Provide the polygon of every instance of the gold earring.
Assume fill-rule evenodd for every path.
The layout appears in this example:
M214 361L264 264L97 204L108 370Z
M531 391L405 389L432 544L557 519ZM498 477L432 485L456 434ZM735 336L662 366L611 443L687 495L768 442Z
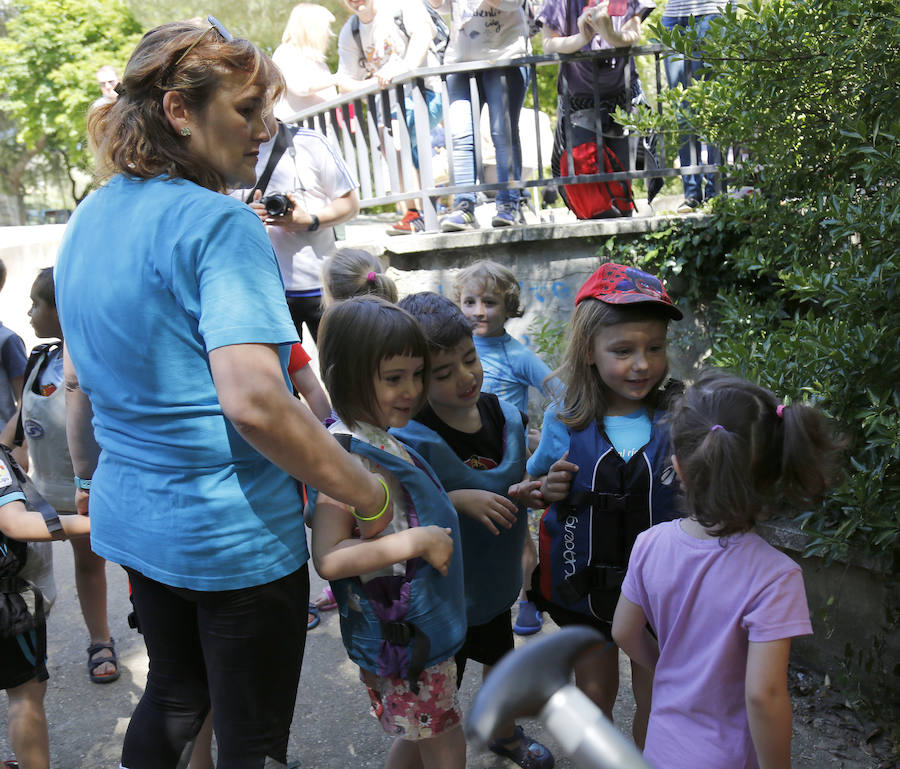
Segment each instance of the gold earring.
M185 126L180 129L180 133L181 135L186 137L191 135L191 129L187 126Z

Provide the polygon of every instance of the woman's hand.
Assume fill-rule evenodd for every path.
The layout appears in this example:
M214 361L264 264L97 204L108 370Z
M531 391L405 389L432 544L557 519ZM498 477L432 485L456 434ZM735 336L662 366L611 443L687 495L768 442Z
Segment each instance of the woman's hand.
M517 506L509 499L496 493L480 489L463 489L449 492L448 496L458 512L466 515L479 522L494 535L499 535L498 525L509 530L517 520Z
M410 530L416 533L417 537L421 541L422 557L443 576L447 576L453 549L453 541L451 537L451 529L434 525L424 526Z
M551 466L547 476L543 480L541 491L545 504L551 504L566 498L570 492L573 477L578 471L578 466L566 460L570 452L566 451L562 458L558 460Z

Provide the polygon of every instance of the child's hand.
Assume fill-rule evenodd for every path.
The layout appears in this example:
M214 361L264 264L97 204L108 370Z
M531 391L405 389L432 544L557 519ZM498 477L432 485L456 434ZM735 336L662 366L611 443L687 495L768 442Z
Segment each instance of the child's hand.
M551 504L566 498L569 493L574 475L578 472L578 466L568 461L568 451L566 451L562 458L553 464L543 482L541 490L545 504Z
M527 508L538 509L545 506L544 500L540 490L541 484L541 480L524 480L509 487L508 494L511 499L514 499Z
M413 529L422 540L422 557L442 575L447 576L453 548L453 541L450 535L451 529L433 525Z
M495 493L480 489L464 489L450 492L449 496L457 511L478 521L488 529L493 535L499 535L498 525L510 530L517 518L517 506L508 498Z

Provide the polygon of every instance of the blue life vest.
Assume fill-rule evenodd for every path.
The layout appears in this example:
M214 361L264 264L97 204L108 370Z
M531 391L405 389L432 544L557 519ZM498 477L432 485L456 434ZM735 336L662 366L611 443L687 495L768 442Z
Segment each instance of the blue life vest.
M527 526L526 508L519 506L516 523L509 530L498 526L499 535L494 535L479 522L466 515L459 515L465 580L466 611L469 627L487 623L509 608L519 595L522 583L521 557ZM513 405L499 399L505 421L502 462L495 468L485 470L468 467L435 431L413 420L406 427L389 431L418 451L433 469L448 492L463 489L482 489L506 496L510 486L522 480L525 472L526 446L521 414Z
M339 433L334 436L351 452L372 460L396 477L407 495L409 522L411 527L433 525L450 528L454 546L447 576L443 576L421 557L407 561L403 575L378 576L364 583L356 576L330 582L339 610L342 639L351 660L361 667L383 677L398 676L408 679L412 691L418 692L418 677L424 669L452 657L462 645L466 633L462 557L456 512L430 467L416 452L408 450L414 465L397 456L351 436ZM313 505L315 492L311 490L310 499Z
M671 451L668 426L660 421L665 411L655 411L650 441L625 463L596 421L588 428L570 434L569 460L579 467L568 497L548 508L541 519L539 539L539 572L533 581L539 604L555 604L567 610L611 622L634 542L638 534L652 525L678 517L675 507L676 476L671 461Z

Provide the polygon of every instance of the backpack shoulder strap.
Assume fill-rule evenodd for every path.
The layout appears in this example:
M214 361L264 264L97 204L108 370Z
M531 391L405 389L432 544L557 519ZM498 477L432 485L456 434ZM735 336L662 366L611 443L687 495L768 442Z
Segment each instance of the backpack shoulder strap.
M366 70L366 61L365 54L361 38L360 25L360 21L358 15L354 14L350 17L350 30L359 51L359 58L358 62L361 69Z
M27 383L29 377L43 356L60 347L61 343L57 341L52 343L46 343L36 346L31 352L27 360L23 375L23 383ZM22 447L24 440L24 430L23 426L21 401L18 416L13 442L15 447Z

